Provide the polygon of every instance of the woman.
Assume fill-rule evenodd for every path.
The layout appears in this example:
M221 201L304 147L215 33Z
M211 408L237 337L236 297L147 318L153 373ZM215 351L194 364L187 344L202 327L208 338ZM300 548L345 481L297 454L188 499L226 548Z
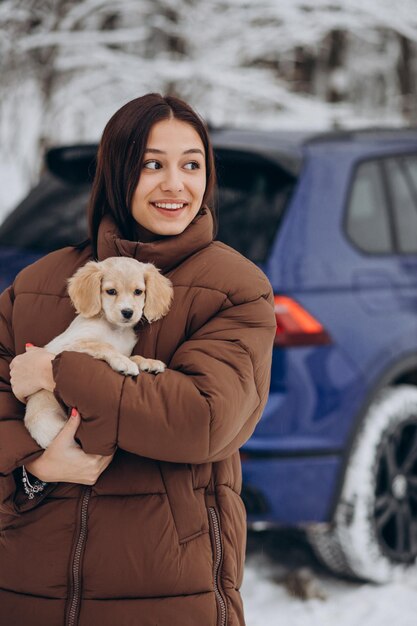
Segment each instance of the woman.
M0 496L0 623L9 626L187 626L244 625L240 588L242 582L246 534L245 511L240 497L241 471L238 449L251 436L267 398L275 323L270 285L260 270L232 249L212 239L216 224L212 201L215 178L213 152L205 125L191 108L178 98L149 94L125 104L108 122L99 146L97 168L89 208L90 244L53 252L19 274L12 286L2 294L0 305ZM104 363L84 354L65 352L55 358L42 348L24 346L28 340L39 347L64 330L75 315L66 293L66 279L89 260L122 255L153 263L174 283L174 300L168 315L156 323L140 326L135 353L165 361L169 367L163 374L123 377ZM41 450L23 425L24 398L41 388L50 389L73 416L46 451Z

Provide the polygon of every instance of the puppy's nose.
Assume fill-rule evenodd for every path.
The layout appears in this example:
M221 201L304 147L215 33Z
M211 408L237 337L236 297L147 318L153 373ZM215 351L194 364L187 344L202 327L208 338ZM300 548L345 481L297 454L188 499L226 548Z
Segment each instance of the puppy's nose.
M121 310L121 312L122 316L126 319L130 319L131 318L133 314L133 310L131 309L125 309Z

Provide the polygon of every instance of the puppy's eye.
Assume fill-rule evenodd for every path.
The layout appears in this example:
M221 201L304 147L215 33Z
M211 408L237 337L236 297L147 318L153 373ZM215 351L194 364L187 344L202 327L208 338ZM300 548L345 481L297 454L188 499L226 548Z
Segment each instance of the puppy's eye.
M136 289L134 291L134 295L138 296L142 295L143 291L144 290Z
M111 288L113 289L107 289L106 292L108 295L114 296L118 294L117 293L116 289Z

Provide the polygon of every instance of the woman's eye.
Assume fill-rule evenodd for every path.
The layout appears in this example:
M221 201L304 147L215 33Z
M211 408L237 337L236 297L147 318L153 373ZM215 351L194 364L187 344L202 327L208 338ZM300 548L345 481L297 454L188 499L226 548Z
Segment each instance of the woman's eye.
M144 290L136 289L134 291L134 295L138 296L142 295L143 291Z
M144 167L148 169L158 169L160 168L155 166L160 166L160 164L159 162L155 160L151 160L144 163Z
M159 162L155 160L151 160L144 163L144 168L156 170L156 169L160 169L162 166ZM184 167L191 170L198 169L200 168L200 164L198 162L192 161L187 163L186 163Z
M117 293L116 289L107 289L106 292L108 295L113 296L117 295Z

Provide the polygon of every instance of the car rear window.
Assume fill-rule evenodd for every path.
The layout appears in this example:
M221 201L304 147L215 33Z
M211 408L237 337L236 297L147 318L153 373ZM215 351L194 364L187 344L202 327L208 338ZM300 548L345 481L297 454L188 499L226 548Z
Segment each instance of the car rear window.
M40 182L23 201L6 219L0 227L0 245L17 247L35 251L48 252L63 247L81 242L87 235L87 225L86 210L90 188L88 184L78 185L67 183L47 173L42 178Z
M278 165L255 154L226 150L218 150L216 162L219 186L218 200L219 214L219 226L218 239L231 246L255 263L264 263L267 258L283 217L286 206L296 183L296 178L286 172Z
M215 153L219 186L218 193L219 232L217 238L231 246L256 263L261 263L266 260L289 198L295 184L295 177L285 172L279 165L255 154L234 150L217 149ZM35 251L48 252L69 245L79 243L87 237L86 211L90 189L89 185L65 181L47 172L39 184L5 221L0 228L0 245L19 247Z

